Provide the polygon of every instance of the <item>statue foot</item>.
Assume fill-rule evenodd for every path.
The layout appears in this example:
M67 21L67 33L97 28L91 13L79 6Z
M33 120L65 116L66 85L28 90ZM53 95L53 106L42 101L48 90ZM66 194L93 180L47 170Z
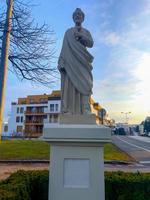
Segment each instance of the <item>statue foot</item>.
M85 109L87 110L84 110L83 114L89 115L92 114L90 110L89 109Z

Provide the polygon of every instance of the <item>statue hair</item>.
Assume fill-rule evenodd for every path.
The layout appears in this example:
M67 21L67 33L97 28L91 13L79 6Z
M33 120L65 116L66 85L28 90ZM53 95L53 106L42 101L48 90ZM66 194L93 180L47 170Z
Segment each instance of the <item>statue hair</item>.
M81 13L83 17L83 21L85 17L85 16L84 12L79 8L75 8L77 9L73 12L73 20L74 18L74 17L77 11L81 12Z

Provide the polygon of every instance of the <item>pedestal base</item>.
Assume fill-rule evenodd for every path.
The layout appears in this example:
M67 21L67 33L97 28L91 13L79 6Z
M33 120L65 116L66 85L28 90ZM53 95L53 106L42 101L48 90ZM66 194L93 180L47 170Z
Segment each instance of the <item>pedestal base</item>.
M86 125L91 124L96 124L96 118L95 114L84 114L80 115L78 114L74 115L68 114L61 114L60 117L60 124L88 124Z
M105 200L104 187L104 172L103 149L103 144L110 141L111 134L110 129L103 126L91 125L56 125L49 128L44 129L44 134L43 138L51 144L50 168L49 187L49 200L81 200Z

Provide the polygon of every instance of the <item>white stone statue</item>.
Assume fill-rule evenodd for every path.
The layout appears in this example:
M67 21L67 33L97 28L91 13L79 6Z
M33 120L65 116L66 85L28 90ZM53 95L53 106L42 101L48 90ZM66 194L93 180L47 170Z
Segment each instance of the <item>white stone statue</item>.
M58 63L58 68L61 74L61 110L62 114L66 113L75 115L76 114L90 114L91 112L89 103L89 99L92 93L93 82L92 71L92 66L91 64L93 60L93 56L87 51L87 47L91 48L93 45L93 40L89 31L82 27L82 23L84 20L84 14L80 8L77 8L73 14L73 19L75 23L75 27L69 28L66 32L64 37L63 44Z

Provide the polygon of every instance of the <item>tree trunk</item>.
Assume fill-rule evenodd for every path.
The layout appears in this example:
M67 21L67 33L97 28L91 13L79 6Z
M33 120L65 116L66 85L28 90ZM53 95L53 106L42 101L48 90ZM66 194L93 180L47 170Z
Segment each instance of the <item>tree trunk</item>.
M14 0L7 0L7 10L6 21L4 29L2 45L1 57L0 64L0 139L1 141L2 125L3 120L4 104L5 91L6 85L6 77L7 73L8 59L9 50L10 40L11 22L12 13L13 1Z

